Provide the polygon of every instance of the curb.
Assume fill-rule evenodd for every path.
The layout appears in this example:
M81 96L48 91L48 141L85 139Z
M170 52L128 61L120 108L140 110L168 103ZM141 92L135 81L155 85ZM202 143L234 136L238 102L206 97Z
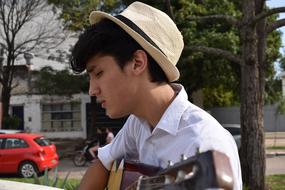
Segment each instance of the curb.
M266 153L266 157L272 157L281 156L285 156L285 152L273 152L271 153Z

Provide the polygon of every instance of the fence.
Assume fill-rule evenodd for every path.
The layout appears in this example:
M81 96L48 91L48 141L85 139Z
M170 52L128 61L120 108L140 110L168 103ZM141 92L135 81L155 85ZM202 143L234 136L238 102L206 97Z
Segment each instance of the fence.
M276 105L268 105L264 107L264 122L265 132L272 132L276 131L285 132L285 115L283 115L277 114L276 109ZM220 123L229 124L233 123L236 124L240 124L240 108L238 107L223 107L219 108L212 108L208 110L211 115L217 119Z

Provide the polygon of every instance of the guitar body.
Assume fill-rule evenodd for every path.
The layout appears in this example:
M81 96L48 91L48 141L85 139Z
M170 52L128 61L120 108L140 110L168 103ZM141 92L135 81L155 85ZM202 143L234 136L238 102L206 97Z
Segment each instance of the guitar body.
M146 176L150 177L156 175L160 170L161 172L162 168L145 164L136 162L122 160L120 161L115 160L112 166L109 177L108 184L106 188L108 190L123 190L127 189L129 190L133 189L137 189L137 183L140 177L145 176ZM118 167L118 163L120 163L119 165Z
M206 151L208 152L201 153L168 167L169 168L163 169L143 164L140 164L121 161L118 168L116 162L113 165L110 175L107 188L109 190L116 190L125 189L130 190L134 189L139 190L153 190L157 189L174 190L201 190L209 188L219 188L227 190L233 190L233 175L228 157L223 153L216 151Z

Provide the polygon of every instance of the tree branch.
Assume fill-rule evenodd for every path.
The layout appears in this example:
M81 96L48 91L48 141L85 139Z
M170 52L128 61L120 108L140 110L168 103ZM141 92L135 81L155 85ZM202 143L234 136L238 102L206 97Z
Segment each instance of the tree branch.
M186 47L185 46L184 51L188 52L188 51L192 52L194 51L198 52L197 51L213 55L222 57L237 64L241 65L242 61L240 57L228 51L217 48L213 48L204 46L189 46L191 47Z
M168 14L173 21L174 21L174 15L172 9L170 0L165 0L165 3L166 9L168 13Z
M267 10L266 10L255 16L253 20L252 19L252 24L256 24L259 21L264 18L272 15L275 14L283 12L285 12L285 7L277 7L279 8L275 8Z
M283 19L281 19L271 23L266 27L266 32L269 33L270 33L276 29L281 27L284 26L285 26L285 18Z
M3 30L5 34L6 38L4 38L5 41L6 39L7 45L9 41L10 43L9 36L9 27L6 21L6 14L5 5L7 5L3 3L7 3L6 2L2 2L1 4L0 11L0 18L3 26Z
M233 26L237 26L237 27L241 25L241 22L239 20L232 16L224 15L211 15L207 16L192 16L186 17L186 20L192 21L197 20L220 20L225 21Z

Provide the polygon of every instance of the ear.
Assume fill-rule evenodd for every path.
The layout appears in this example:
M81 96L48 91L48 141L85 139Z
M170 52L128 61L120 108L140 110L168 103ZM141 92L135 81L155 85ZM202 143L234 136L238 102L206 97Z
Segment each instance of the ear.
M135 75L139 75L145 71L146 71L148 62L148 60L146 52L143 50L138 50L134 52L134 54L132 66L132 70Z

